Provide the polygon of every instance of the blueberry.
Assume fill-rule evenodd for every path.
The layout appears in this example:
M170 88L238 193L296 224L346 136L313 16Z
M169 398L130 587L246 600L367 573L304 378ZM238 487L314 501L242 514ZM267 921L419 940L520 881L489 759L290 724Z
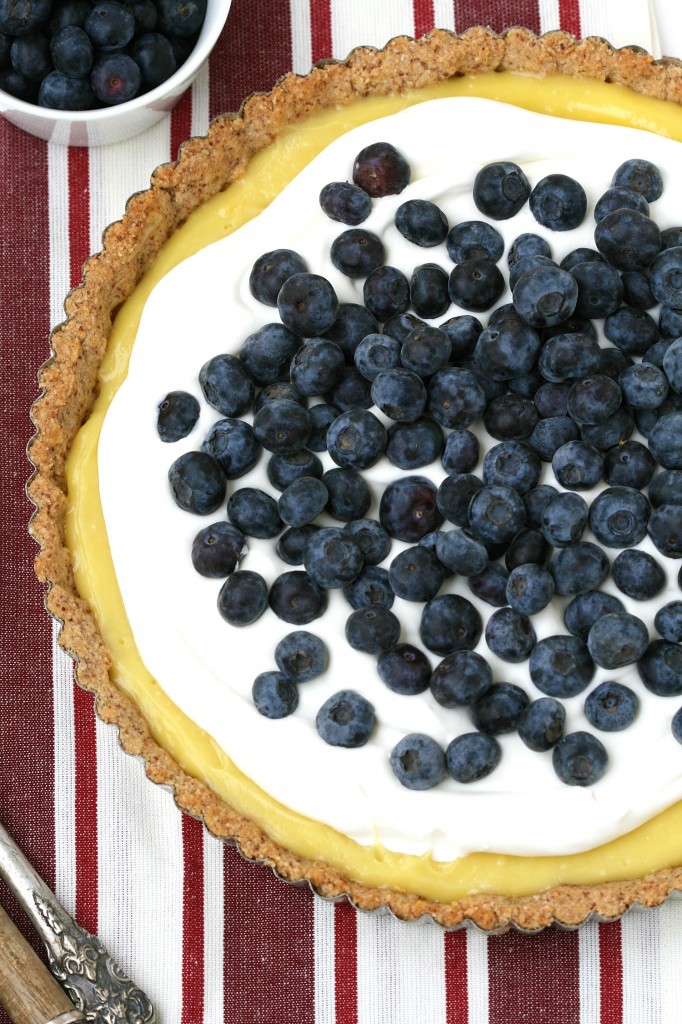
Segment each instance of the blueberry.
M441 464L448 474L469 474L476 466L479 459L479 443L477 437L470 431L464 428L455 428L450 431L445 440L445 444L441 458Z
M580 424L580 434L582 441L594 447L603 452L627 440L635 430L635 422L632 414L624 405L601 423L592 425Z
M316 728L322 739L330 745L351 748L362 746L368 741L375 725L375 712L373 706L363 696L352 690L341 690L326 700L319 710L316 717Z
M615 268L605 263L593 261L578 264L571 268L570 273L577 284L577 296L575 304L576 315L587 318L600 318L609 316L617 310L622 300L624 289L619 273Z
M682 692L682 648L678 645L664 639L653 641L641 656L638 663L638 672L646 688L658 696L679 696Z
M334 406L324 403L318 403L308 409L311 425L311 434L308 441L308 448L314 452L321 452L326 451L326 438L329 427L333 421L338 415L340 410Z
M271 306L276 306L279 292L286 280L295 274L305 273L307 269L305 262L301 256L293 250L285 249L277 249L264 254L256 260L250 273L249 286L251 293L259 302Z
M295 402L304 407L306 406L307 401L304 397L300 395L289 381L279 381L272 384L265 385L257 394L253 405L253 410L254 414L259 412L264 406L274 401L285 400Z
M626 161L620 165L614 173L612 181L613 186L621 186L635 190L643 195L648 202L652 202L659 198L663 189L663 180L660 170L649 160L634 158Z
M130 48L130 54L141 69L143 91L150 90L166 81L177 71L177 61L170 40L159 32L146 32L136 37Z
M676 505L661 505L652 512L648 522L647 531L656 548L664 555L670 558L682 558L682 506Z
M40 32L35 32L17 37L12 42L10 52L13 69L31 82L40 82L52 69L52 64L50 42L47 36ZM87 73L88 67L84 73Z
M466 577L477 576L486 568L488 561L488 554L484 545L461 530L449 530L439 534L436 545L436 550L438 558L443 565L453 573Z
M443 431L437 423L427 418L422 418L412 423L395 423L389 428L387 436L386 455L389 461L403 470L411 471L430 464L442 454L444 442Z
M595 205L594 213L595 221L599 221L609 214L620 209L628 209L635 210L647 216L649 215L649 205L643 195L635 190L624 186L613 186L602 195Z
M329 495L326 511L334 518L344 522L364 518L371 504L371 495L367 484L363 477L354 470L337 468L324 472L322 479L327 488Z
M587 201L585 191L577 181L563 174L551 174L542 179L534 186L529 198L530 209L537 222L554 231L566 231L577 227L583 221L586 211Z
M248 570L240 570L229 575L222 586L218 598L218 609L222 617L229 623L234 626L240 627L249 625L254 622L263 614L268 604L268 591L266 582L261 575L256 572Z
M651 290L648 271L625 271L622 275L622 281L624 289L624 301L631 307L641 310L648 310L656 305L656 300ZM665 230L661 234L662 247L665 248L664 240Z
M323 396L328 403L337 407L340 412L361 408L366 409L370 408L373 403L371 392L371 383L353 366L346 366L342 371L338 383Z
M92 44L87 34L82 27L71 25L63 28L52 37L50 44L51 55L55 70L69 77L79 78L89 74L94 61L94 54Z
M395 225L399 232L409 241L421 247L431 247L444 242L448 233L448 223L444 213L432 202L415 198L402 204L397 209L395 215Z
M588 507L586 502L579 494L569 491L551 496L541 511L540 527L547 542L555 547L563 548L578 542L582 537L588 521Z
M327 588L341 588L356 578L362 569L364 560L358 540L350 533L337 527L324 527L313 535L306 549L304 560L305 568L312 580L320 586Z
M672 643L678 643L682 642L682 600L673 600L662 606L657 612L654 621L655 628L664 639Z
M577 264L594 262L606 263L605 259L597 250L587 247L579 247L572 250L563 257L559 265L564 270L571 271Z
M304 625L322 615L326 610L328 601L326 591L311 579L306 572L299 570L292 570L279 575L271 586L269 597L269 603L272 610L279 618L294 625Z
M363 286L363 297L365 305L378 320L383 322L398 314L405 313L410 306L410 290L408 278L397 268L390 266L382 266L371 272L366 279Z
M192 563L197 572L208 578L224 578L235 570L248 550L248 546L243 533L228 523L219 521L201 530L194 539L191 552Z
M592 489L602 477L604 465L604 459L602 454L597 448L582 441L569 441L558 448L552 458L552 467L556 480L565 488L576 491Z
M450 275L448 285L449 296L453 303L461 308L475 312L485 311L491 308L503 293L505 286L504 277L496 264L487 259L477 258L467 260L456 265Z
M472 498L484 485L482 480L477 476L465 472L444 478L438 489L437 498L438 508L445 519L458 526L465 527L469 525L468 509Z
M42 26L48 19L51 12L52 0L23 0L19 2L15 0L0 0L0 31L9 35L20 36L27 34Z
M358 186L346 181L329 183L322 188L319 198L320 205L323 211L330 219L352 226L356 226L364 221L371 214L372 204L370 196Z
M567 416L560 416L556 417L548 417L539 421L534 428L528 440L530 446L534 452L542 461L551 462L559 449L570 442L578 439L580 435L579 429L574 420Z
M343 274L351 278L365 278L373 271L382 266L385 261L385 248L380 238L374 233L362 228L350 228L336 237L332 243L330 251L330 256L333 266Z
M542 524L542 515L543 511L548 504L558 493L556 489L550 485L542 484L526 493L523 497L528 526L535 528L540 528Z
M37 99L39 106L51 109L72 110L85 110L92 109L95 105L95 94L87 79L71 78L56 71L52 71L41 81ZM3 84L6 91L11 91L7 84ZM23 97L29 101L33 100L27 95Z
M266 671L257 676L252 687L252 699L259 713L270 719L278 719L283 718L293 713L298 705L298 691L295 685L280 672L272 671Z
M346 639L351 647L356 650L371 654L378 655L392 648L397 644L400 637L401 626L399 620L391 610L380 606L366 606L353 611L346 621L345 632Z
M276 550L279 557L289 565L303 565L305 550L309 541L313 534L320 527L310 524L299 528L294 527L284 530L277 541Z
M84 27L94 46L104 53L122 49L127 46L133 38L135 31L135 21L134 16L127 6L114 0L103 0L95 5L86 18Z
M356 303L340 303L335 322L324 332L324 336L335 342L342 350L347 362L352 362L355 350L362 339L368 335L378 331L377 321L370 311L363 305Z
M303 630L299 630L288 634L277 644L274 654L276 664L280 671L285 677L293 683L301 683L314 679L326 670L329 658L328 651L324 641L315 635Z
M256 412L253 421L253 429L255 437L266 450L280 454L294 454L304 448L310 436L312 428L308 411L296 402L284 399L270 401Z
M670 375L665 367L665 357L664 364L665 373L657 367L647 362L639 363L625 369L620 375L618 381L625 400L631 407L653 409L658 408L668 395L668 381L665 377ZM682 365L682 344L679 348Z
M53 35L57 33L62 29L69 26L83 27L86 18L92 7L88 0L65 0L57 5L53 5L48 26L49 32Z
M136 26L136 32L140 34L153 31L156 27L158 19L158 10L156 4L151 0L138 0L131 4Z
M282 285L277 297L277 306L280 317L285 326L298 335L309 338L318 336L329 329L336 319L339 303L333 287L326 278L310 273L296 273L286 279Z
M401 193L410 181L411 174L409 164L393 145L385 142L378 142L365 147L355 158L352 175L354 183L364 190L368 195L374 198Z
M335 463L343 468L362 470L373 466L381 457L386 449L387 439L386 431L380 420L372 413L364 409L352 409L339 415L330 426L327 435L327 446L329 454Z
M198 515L208 515L217 510L224 500L226 492L226 477L221 467L213 457L203 452L192 451L185 453L175 460L169 470L168 477L173 499L180 508Z
M639 703L637 696L628 686L615 682L605 682L598 686L588 694L584 704L585 715L592 726L603 731L620 731L628 727L634 720L637 714Z
M478 337L483 329L479 319L468 314L464 314L451 318L438 326L446 333L450 341L451 349L451 359L454 363L473 354Z
M266 385L288 379L291 360L298 351L301 345L300 339L280 323L267 323L245 339L239 357L251 378L260 385Z
M525 524L526 514L522 497L516 490L508 486L495 485L482 487L473 496L470 502L468 512L469 523L475 535L485 542L507 544Z
M536 752L546 752L558 743L563 734L566 716L565 709L561 703L552 697L543 697L531 702L523 711L518 721L517 730L520 738L528 748Z
M354 610L370 607L381 607L390 609L394 602L395 595L392 587L388 570L378 566L365 566L355 578L343 587L343 595Z
M577 381L573 384L568 396L567 407L568 414L579 424L594 425L602 423L620 407L622 400L622 393L618 384L610 378L602 374L595 374Z
M675 470L682 469L682 445L679 440L682 435L682 412L665 414L659 418L651 430L648 438L649 448L652 456L664 469Z
M529 617L509 607L503 607L494 612L489 618L485 628L485 639L490 650L503 661L513 663L519 663L528 659L536 643L536 633Z
M502 682L494 685L471 705L470 714L473 725L483 733L494 736L515 731L518 725L521 716L529 704L529 697L518 685Z
M672 389L678 393L682 392L682 337L672 342L666 351L663 360L663 370ZM667 390L663 391L663 385L659 382L659 393L663 392L660 405L666 396Z
M165 442L174 442L185 437L191 432L199 417L200 407L196 398L185 391L173 391L168 393L158 406L157 429L160 439Z
M508 219L516 215L527 201L531 191L530 185L522 169L516 164L509 162L499 162L486 165L477 173L473 188L474 203L481 213L495 220Z
M425 602L436 596L445 578L441 557L428 547L417 545L405 549L393 558L389 568L389 578L391 589L396 596L410 601Z
M505 566L510 571L529 563L544 567L549 549L549 544L539 529L527 528L520 531L513 539L509 545L505 554Z
M659 332L653 318L646 311L623 305L606 316L603 327L605 336L625 354L634 355L643 355L659 338Z
M618 669L639 661L646 650L649 640L648 631L641 619L624 611L605 614L594 623L590 630L587 642L590 654L596 663L607 670Z
M402 344L400 358L403 366L422 378L428 377L444 367L449 358L451 347L449 338L445 332L437 328L422 324L413 329L408 335Z
M417 790L430 789L441 781L446 771L445 754L436 741L424 734L412 733L402 738L390 753L390 764L399 782L408 789Z
M434 420L446 428L465 427L477 420L483 414L487 403L485 394L481 385L473 373L466 369L458 367L448 367L435 373L428 383L428 412Z
M344 529L355 537L362 551L365 566L376 566L385 559L389 553L391 546L391 540L385 528L375 519L359 518L346 524Z
M522 495L533 488L538 484L541 470L540 460L535 452L524 442L509 440L493 446L486 454L483 461L483 480L488 487L510 487Z
M650 482L648 490L649 499L654 509L663 505L682 505L682 470L665 470L654 477Z
M426 477L416 475L397 478L385 488L380 501L379 517L382 524L390 536L408 543L416 543L427 534L437 529L443 523L443 516L438 507L437 500L437 490L434 484Z
M311 523L324 509L328 500L328 492L321 480L314 477L304 476L292 482L282 493L278 502L278 509L280 518L288 527L302 527Z
M658 325L662 338L673 340L677 339L682 331L682 310L664 304L660 307ZM682 290L679 296L680 301L682 301Z
M443 656L462 650L471 650L478 644L483 628L481 617L475 607L465 598L453 594L437 595L428 602L423 609L419 630L421 640L428 650Z
M228 354L221 354L207 361L202 367L199 374L199 381L205 399L210 406L224 416L237 417L246 412L252 404L255 392L254 382L239 358Z
M555 635L539 640L530 656L529 665L529 673L532 681L541 692L553 697L572 697L583 691L592 679L595 671L590 649L582 639L573 635Z
M489 562L487 567L479 574L467 580L469 588L474 595L487 603L499 608L507 604L506 593L506 585L509 573L506 568L495 562Z
M520 565L511 571L506 590L507 598L509 603L513 609L525 615L535 615L550 604L554 593L554 583L552 577L548 571L539 565L529 563L524 565Z
M601 350L597 341L586 334L561 333L548 339L540 351L538 367L543 377L548 381L557 383L587 376L600 370L601 360Z
M294 453L289 454L273 453L267 462L267 474L269 482L278 490L283 492L296 481L305 478L313 477L319 480L323 473L322 463L318 456L307 449L302 449Z
M680 708L673 717L671 725L673 736L678 742L682 744L682 708Z
M504 249L504 240L501 234L491 225L485 222L477 221L466 221L451 228L447 236L446 245L450 257L454 263L460 263L472 259L485 259L496 263L501 259Z
M432 695L438 704L446 708L453 708L469 706L489 691L493 684L493 676L491 668L481 655L471 650L461 650L448 655L438 664L431 675L430 686Z
M550 561L550 571L554 578L556 594L563 596L570 596L598 588L608 576L610 571L609 559L599 546L587 541L582 541L558 551Z
M608 755L602 743L590 733L579 731L564 736L553 749L553 767L560 780L568 785L589 786L597 782L604 774L608 765Z
M639 543L645 537L650 511L649 504L645 495L630 487L615 486L604 490L595 498L590 507L590 527L600 543L612 548L629 548Z
M394 692L405 695L413 695L424 692L428 688L431 675L431 666L429 660L424 652L410 644L401 643L380 654L377 663L378 673L383 683Z
M158 0L160 25L161 29L168 34L178 36L182 38L191 37L198 33L202 25L206 11L207 0Z
M409 283L411 305L417 315L424 318L431 319L443 315L448 309L450 305L450 299L448 287L448 276L442 268L434 263L426 263L416 267L411 276ZM448 341L448 355L450 350L450 346Z
M422 325L423 321L412 313L406 313L395 314L387 321L383 324L383 334L397 341L401 344L415 327Z
M446 750L446 765L449 773L457 781L461 783L469 783L480 780L490 774L497 766L501 758L502 751L498 741L494 737L478 732L460 735L451 741Z
M578 295L578 286L574 277L569 273L557 267L541 266L530 270L519 278L513 292L513 300L514 308L526 323L533 327L545 327L559 324L568 319L575 311Z
M362 339L356 348L353 357L355 365L361 374L369 381L373 381L379 373L401 366L401 344L395 339L385 334L371 333Z
M617 381L624 370L633 365L634 361L627 353L616 347L609 346L601 349L601 358L599 370L600 373Z
M533 370L540 348L540 337L532 327L512 319L508 319L482 330L477 342L474 355L477 365L484 374L494 380L508 380L526 375Z
M251 487L244 487L233 492L230 496L227 503L227 514L229 521L245 535L263 539L273 538L279 534L284 527L279 515L277 503L273 497L260 489Z
M538 413L534 404L531 400L514 394L507 394L494 398L489 402L484 415L484 426L488 433L497 440L527 440L531 435L538 421ZM477 463L474 462L471 468Z
M655 470L655 462L647 447L640 442L633 440L628 440L608 450L604 457L603 477L612 486L622 486L634 489L638 491L647 486Z
M648 267L659 253L661 248L660 229L647 215L635 210L619 209L603 217L596 225L594 237L597 248L606 258L612 266L620 270L636 270Z

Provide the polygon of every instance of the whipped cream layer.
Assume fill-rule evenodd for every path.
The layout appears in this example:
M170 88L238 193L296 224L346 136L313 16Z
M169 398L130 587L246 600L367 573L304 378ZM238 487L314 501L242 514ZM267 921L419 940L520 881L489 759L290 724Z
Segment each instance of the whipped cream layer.
M557 119L479 98L447 98L424 103L354 129L330 145L260 215L233 234L184 261L161 281L146 304L126 379L106 416L99 448L100 488L110 547L124 603L143 662L171 699L227 752L238 768L280 803L365 845L379 842L390 850L448 860L476 851L529 855L567 854L590 849L627 832L682 797L682 751L669 726L681 699L655 697L643 687L635 665L613 673L598 668L586 692L565 700L568 732L586 728L600 736L611 759L605 776L592 788L568 787L556 777L549 754L532 753L514 733L499 737L503 752L500 766L484 780L464 786L449 778L428 792L407 791L395 778L389 764L389 752L404 734L423 731L445 746L456 736L473 729L466 709L443 709L428 692L408 698L391 692L379 680L374 657L352 650L344 638L344 623L351 610L340 591L331 591L327 614L304 627L324 638L331 654L327 673L299 687L300 703L294 715L274 721L261 717L250 700L255 675L274 667L274 647L294 628L267 610L255 624L239 630L220 617L215 603L222 583L197 575L189 557L196 532L225 514L197 518L175 506L166 479L169 466L182 452L199 449L210 425L221 417L203 402L197 375L205 360L221 352L238 353L246 337L278 314L254 300L247 285L253 261L264 252L285 246L301 252L311 271L328 277L342 302L362 302L362 283L339 274L329 260L330 244L345 227L322 214L316 198L326 182L349 179L355 155L370 142L390 141L400 149L412 165L412 181L401 195L377 199L363 227L382 236L390 263L409 275L418 264L430 262L452 269L445 245L424 250L404 240L393 224L395 210L409 198L429 198L443 209L451 225L481 217L470 194L479 167L500 159L520 163L532 185L551 172L578 178L588 194L588 213L580 228L556 234L538 225L527 206L512 220L494 223L505 239L505 256L516 235L529 231L548 237L556 261L577 246L593 246L593 204L609 186L616 166L630 157L646 157L662 168L664 194L650 209L661 229L678 224L682 207L682 152L679 143L633 129ZM332 694L347 687L361 691L376 708L377 727L367 746L352 750L329 747L317 734L314 722L319 707ZM600 734L587 722L582 709L587 692L607 679L630 685L641 700L637 722L621 733ZM188 389L202 401L201 418L190 436L174 445L162 444L156 430L157 406L169 390ZM627 609L645 621L654 639L653 617L659 606L680 595L676 582L679 563L665 558L646 539L640 546L655 556L667 573L667 589L652 602L632 602L608 579L601 589L616 594ZM291 568L276 557L275 542L251 539L241 567L261 573L268 583ZM496 659L482 638L477 649L492 665L495 680L517 683L534 699L542 696L529 679L527 662L515 666ZM402 472L385 459L364 473L374 496L369 514L377 518L381 491ZM553 605L532 619L539 639L564 632L563 611L569 599L555 598ZM402 624L401 640L417 644L422 605L396 599L393 609ZM258 486L278 497L266 477L267 452L252 472L228 485L228 495L242 486ZM450 578L441 589L468 597L486 621L494 609L473 596L463 578ZM439 483L445 475L439 461L418 471ZM475 423L483 454L497 442ZM558 486L548 465L543 464L542 481ZM453 306L436 324L465 311ZM386 565L405 545L394 541ZM584 495L589 504L605 483ZM323 452L324 469L334 465ZM619 551L606 549L612 562Z

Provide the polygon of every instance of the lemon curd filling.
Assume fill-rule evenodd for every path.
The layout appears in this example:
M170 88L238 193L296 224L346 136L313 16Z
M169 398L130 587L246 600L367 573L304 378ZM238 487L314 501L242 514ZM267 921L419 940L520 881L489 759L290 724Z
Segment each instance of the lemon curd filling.
M128 360L145 303L155 285L175 266L210 243L230 234L263 211L287 183L333 140L353 128L424 101L449 96L472 96L491 99L563 118L609 123L639 128L682 142L682 111L672 104L646 98L621 87L555 76L540 80L493 73L453 79L440 85L394 97L365 99L338 110L328 111L287 129L274 144L254 158L240 179L193 214L170 239L153 266L118 313L101 373L101 391L92 413L75 440L68 464L69 507L67 540L73 554L77 587L92 607L111 655L113 680L138 704L157 740L188 773L201 779L237 810L263 827L273 839L299 856L324 859L366 885L401 889L446 902L474 892L494 892L513 896L534 893L560 883L586 884L637 877L682 862L682 803L675 804L640 827L596 849L568 855L534 857L475 853L450 861L393 852L379 842L364 846L326 825L310 819L282 805L241 772L210 735L184 714L167 696L142 663L124 608L106 538L107 532L99 496L97 453L100 429L110 403L127 374Z

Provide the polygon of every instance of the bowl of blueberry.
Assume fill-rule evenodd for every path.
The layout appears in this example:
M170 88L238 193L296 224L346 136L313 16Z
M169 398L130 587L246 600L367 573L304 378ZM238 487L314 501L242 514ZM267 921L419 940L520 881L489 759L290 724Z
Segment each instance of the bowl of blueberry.
M207 60L225 24L232 0L0 0L0 114L22 129L50 142L79 146L94 146L121 141L148 129L174 107Z

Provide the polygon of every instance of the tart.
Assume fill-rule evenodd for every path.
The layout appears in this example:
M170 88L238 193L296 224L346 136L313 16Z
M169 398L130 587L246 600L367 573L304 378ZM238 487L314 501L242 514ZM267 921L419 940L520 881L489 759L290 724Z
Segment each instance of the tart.
M33 409L37 431L29 452L36 471L28 487L36 509L30 530L41 546L35 569L48 587L47 608L62 623L60 643L75 658L78 683L96 693L98 715L119 726L123 749L143 756L151 780L172 785L180 808L202 819L213 834L237 842L245 858L271 865L285 881L307 881L324 897L348 896L362 910L386 907L403 920L428 916L449 929L470 921L487 930L581 924L592 914L614 919L632 904L658 905L681 883L682 853L678 840L682 806L664 795L633 825L627 815L629 793L621 793L621 829L576 848L543 834L533 857L516 841L528 823L523 790L500 800L492 787L446 814L472 824L491 815L508 817L511 845L500 852L493 839L463 840L464 857L451 842L457 828L441 844L393 840L396 820L428 820L431 794L407 793L395 779L396 805L383 793L388 824L373 837L374 807L364 814L365 830L358 838L343 822L357 818L357 804L346 807L333 785L349 761L333 757L318 789L336 811L317 813L306 800L292 808L278 786L277 760L270 769L271 788L242 768L250 737L240 754L211 740L210 715L232 718L234 742L249 731L239 717L240 699L211 701L202 715L180 710L165 694L166 680L145 670L124 613L117 612L116 572L126 593L122 557L111 575L83 576L83 534L94 530L99 541L108 531L115 550L114 522L104 520L94 478L81 469L94 447L89 433L109 399L111 368L132 347L140 309L152 285L189 254L199 251L198 280L211 273L207 239L198 227L202 213L213 226L210 240L249 225L281 187L267 172L282 162L273 145L284 145L288 163L305 169L323 146L360 124L358 138L370 142L375 120L405 107L408 119L391 129L398 139L405 126L417 129L419 104L456 94L486 97L589 120L636 123L681 140L682 69L675 61L655 61L636 47L615 51L600 38L578 42L560 31L539 38L520 28L498 36L483 28L458 36L436 30L422 40L395 39L383 50L358 49L344 62L324 62L303 78L288 74L269 94L249 97L239 114L217 118L206 137L185 142L177 163L156 170L149 190L131 198L122 221L107 229L103 251L87 263L83 284L66 299L67 321L53 332L53 356L41 372L42 395ZM246 669L250 679L272 666L272 655L241 631L229 641L228 662ZM145 322L173 291L171 272L145 310L134 360L140 363ZM316 767L315 753L293 767L301 795ZM539 834L554 802L550 791L540 797L534 815ZM183 320L172 345L193 348L192 325ZM349 669L353 680L366 673L378 687L373 663L359 661ZM468 112L462 145L473 136L478 109ZM300 730L297 722L285 751L293 764ZM278 722L267 722L272 749L279 749ZM105 509L115 474L101 481ZM370 750L363 764L377 766L377 750ZM143 604L154 600L154 586L145 589ZM151 331L173 329L161 319ZM238 273L248 278L252 257ZM571 104L561 98L574 87ZM440 826L426 822L432 837ZM278 637L291 630L281 622ZM225 265L234 267L234 248Z

